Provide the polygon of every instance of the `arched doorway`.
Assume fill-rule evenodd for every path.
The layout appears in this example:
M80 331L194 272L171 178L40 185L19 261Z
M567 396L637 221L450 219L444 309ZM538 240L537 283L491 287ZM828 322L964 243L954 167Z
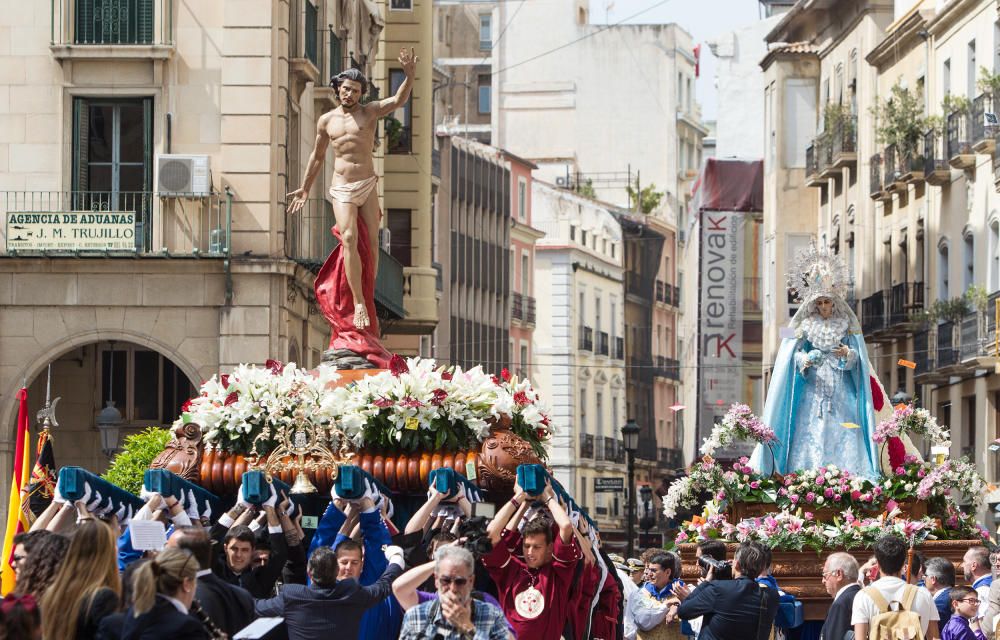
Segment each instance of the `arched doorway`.
M151 426L169 426L179 414L181 405L195 393L195 386L182 367L169 356L149 346L125 340L102 340L76 346L41 365L39 373L28 384L28 402L33 438L36 427L34 417L46 400L46 386L50 386L51 399L61 398L55 412L60 426L51 429L58 466L77 465L99 473L107 467L108 459L103 453L96 417L111 399L122 417L119 433L119 444L126 436ZM51 382L46 376L51 363Z

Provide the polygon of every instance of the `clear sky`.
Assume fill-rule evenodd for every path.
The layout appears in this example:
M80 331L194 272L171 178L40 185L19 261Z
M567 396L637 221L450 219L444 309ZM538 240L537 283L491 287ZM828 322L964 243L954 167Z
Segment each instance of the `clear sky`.
M700 73L696 86L696 98L701 105L703 120L715 120L717 111L716 93L714 86L715 60L705 42L718 35L758 21L764 16L757 0L590 0L590 22L598 24L619 22L648 24L665 23L677 23L692 35L695 44L702 43ZM625 19L650 7L654 7L629 21Z

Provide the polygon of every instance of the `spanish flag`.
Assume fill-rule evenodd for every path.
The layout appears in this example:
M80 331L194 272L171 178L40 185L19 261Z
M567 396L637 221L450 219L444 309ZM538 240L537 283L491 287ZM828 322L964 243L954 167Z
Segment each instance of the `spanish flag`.
M29 427L27 401L27 388L22 388L18 393L19 406L13 476L8 506L7 523L2 553L2 567L0 591L4 596L14 589L15 581L12 563L13 563L14 539L15 535L27 529L29 525L21 506L21 489L27 487L30 478L31 464L30 466Z

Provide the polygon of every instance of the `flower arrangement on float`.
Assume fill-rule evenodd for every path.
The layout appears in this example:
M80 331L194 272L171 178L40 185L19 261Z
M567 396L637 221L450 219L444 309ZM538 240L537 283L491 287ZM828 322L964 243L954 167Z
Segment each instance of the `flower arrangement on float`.
M712 508L684 523L674 539L675 544L703 542L710 539L732 542L756 541L778 551L822 550L832 548L848 549L870 547L879 538L887 533L894 533L915 546L929 539L989 539L989 533L970 519L947 522L931 517L912 519L905 517L897 504L891 500L883 512L874 516L858 516L850 509L845 509L830 522L819 522L812 512L801 510L782 510L732 523L725 514Z
M968 459L948 460L939 465L908 455L887 475L876 481L852 474L833 465L791 472L783 476L758 474L750 466L746 456L724 466L712 457L716 450L739 439L755 441L766 445L773 442L773 432L749 411L747 405L735 404L702 445L703 457L692 465L688 474L671 484L663 501L664 515L674 519L679 512L694 510L704 505L710 516L698 516L701 525L715 531L725 511L733 505L771 507L779 513L805 510L823 521L835 520L847 510L856 521L869 522L879 513L891 512L889 505L906 511L912 507L915 517L930 513L942 537L955 539L971 532L980 534L973 517L965 514L956 497L978 510L989 487ZM948 445L949 434L927 411L907 406L896 407L892 417L880 424L876 441L885 442L890 438L913 434L920 435L933 446ZM738 517L739 513L731 509L730 518Z
M457 450L477 445L489 436L492 424L508 419L515 434L525 439L540 458L545 456L544 444L554 433L547 409L528 380L519 380L504 370L500 377L490 375L477 366L471 369L437 367L433 359L395 357L388 370L360 379L346 386L331 386L340 377L334 368L321 366L314 371L270 361L263 367L240 365L229 375L215 376L201 385L200 394L186 403L175 425L192 422L200 425L206 447L236 454L249 454L256 440L258 453L265 454L277 444L267 439L276 428L304 419L310 429L325 429L335 426L357 447L377 447L407 451Z

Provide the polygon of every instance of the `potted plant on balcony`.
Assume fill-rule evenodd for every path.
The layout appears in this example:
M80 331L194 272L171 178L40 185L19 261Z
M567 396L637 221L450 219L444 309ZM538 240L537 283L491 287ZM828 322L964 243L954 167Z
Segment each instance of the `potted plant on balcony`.
M838 155L843 152L853 153L855 149L854 145L855 123L853 115L849 106L841 103L828 103L824 109L823 116L824 129L817 138L827 144L832 145L832 153L835 162Z
M1000 74L991 73L985 66L980 66L977 84L978 89L991 97L1000 95Z
M894 146L898 154L897 167L886 167L886 173L892 172L901 177L923 171L923 158L920 152L920 144L930 124L927 117L923 115L922 99L898 83L892 87L890 97L880 102L871 110L877 121L876 134L879 142L887 146Z

